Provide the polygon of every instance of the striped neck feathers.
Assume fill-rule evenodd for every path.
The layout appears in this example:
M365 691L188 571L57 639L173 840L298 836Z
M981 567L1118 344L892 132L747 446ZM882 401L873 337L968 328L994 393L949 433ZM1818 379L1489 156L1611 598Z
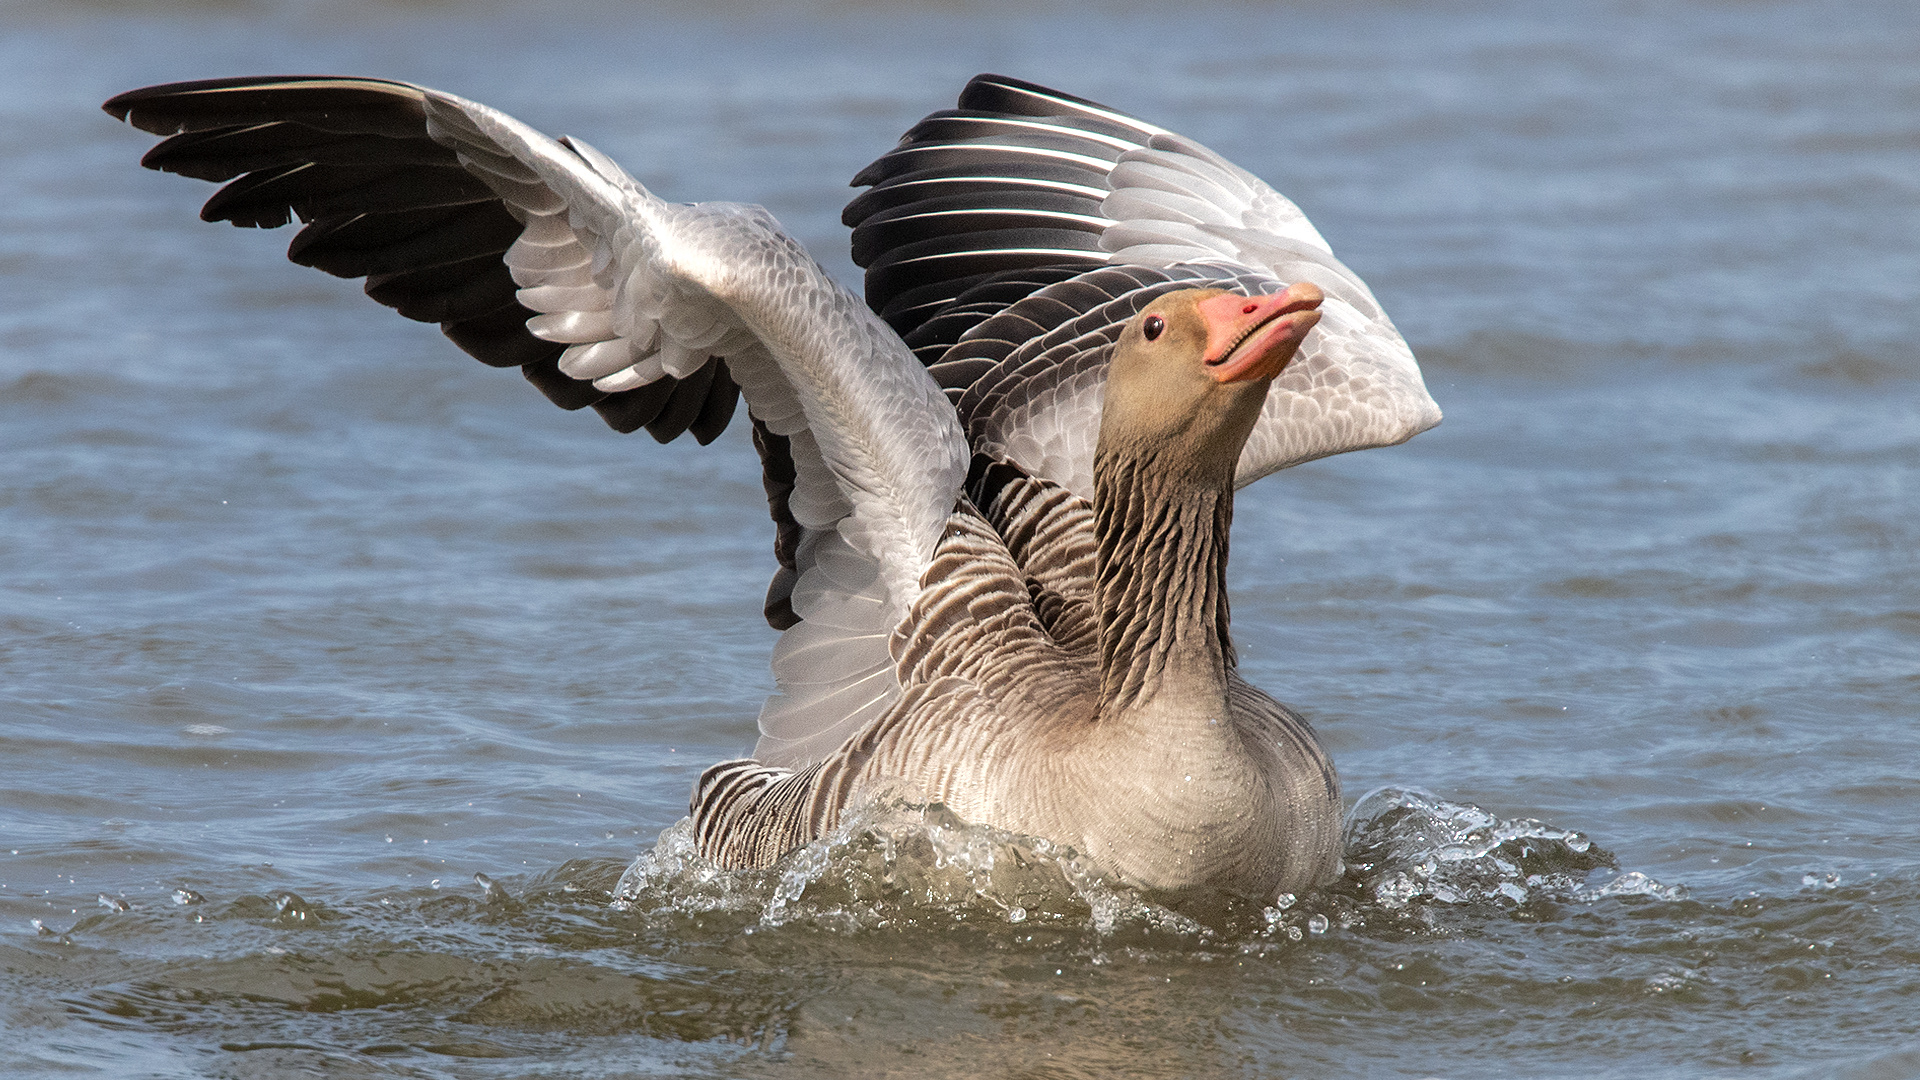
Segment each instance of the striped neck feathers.
M1100 716L1104 719L1141 708L1166 694L1215 716L1224 707L1227 671L1235 665L1225 584L1233 495L1231 471L1211 479L1163 459L1161 454L1096 453L1095 498L1101 678Z

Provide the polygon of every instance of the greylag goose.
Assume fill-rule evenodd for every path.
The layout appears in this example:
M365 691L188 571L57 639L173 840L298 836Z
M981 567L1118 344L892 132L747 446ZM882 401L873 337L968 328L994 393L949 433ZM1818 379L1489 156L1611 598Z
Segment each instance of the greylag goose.
M563 409L591 407L618 431L713 441L744 396L774 520L777 567L764 612L780 636L754 758L713 765L697 782L690 807L700 852L725 867L762 867L829 831L868 792L905 789L968 820L1068 845L1113 880L1156 891L1216 890L1260 899L1313 887L1337 872L1340 807L1337 776L1306 720L1238 677L1224 586L1233 490L1278 469L1334 453L1401 442L1440 420L1410 352L1371 294L1288 199L1201 145L1093 102L1006 77L980 76L854 179L867 190L846 207L866 302L839 285L759 206L665 203L581 139L548 137L491 108L405 82L335 77L263 77L171 84L119 94L105 109L163 140L142 159L148 167L224 183L201 216L259 228L303 220L288 257L338 276L366 278L365 292L493 366L514 367Z

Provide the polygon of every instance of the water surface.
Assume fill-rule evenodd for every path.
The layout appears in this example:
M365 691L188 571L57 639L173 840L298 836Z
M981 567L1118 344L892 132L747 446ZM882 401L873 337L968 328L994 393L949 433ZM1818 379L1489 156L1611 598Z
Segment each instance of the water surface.
M990 3L599 6L319 3L16 5L0 17L0 675L0 1066L7 1075L453 1077L593 1076L1920 1076L1920 357L1920 15L1903 3L1602 2L1580 6L1364 2L1192 8ZM590 140L667 198L763 202L845 280L844 181L979 70L1033 78L1134 111L1206 142L1295 197L1407 333L1448 420L1405 446L1316 462L1263 481L1239 500L1233 570L1235 629L1246 674L1313 719L1355 799L1391 787L1359 810L1348 880L1329 893L1207 927L1084 883L1016 841L934 819L857 828L773 874L719 879L681 861L671 833L698 770L751 744L773 634L757 618L770 542L754 459L737 430L707 450L615 435L281 255L286 239L197 222L208 187L134 166L150 140L97 111L110 93L168 79L305 70L413 78Z

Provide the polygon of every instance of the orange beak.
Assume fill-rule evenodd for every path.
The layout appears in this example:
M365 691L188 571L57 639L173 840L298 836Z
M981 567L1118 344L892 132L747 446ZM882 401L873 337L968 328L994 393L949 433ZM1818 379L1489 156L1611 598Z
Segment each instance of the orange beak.
M1220 383L1276 378L1294 356L1308 331L1319 321L1323 292L1311 283L1301 282L1278 294L1250 297L1227 293L1201 302L1196 306L1209 328L1203 362L1208 373Z

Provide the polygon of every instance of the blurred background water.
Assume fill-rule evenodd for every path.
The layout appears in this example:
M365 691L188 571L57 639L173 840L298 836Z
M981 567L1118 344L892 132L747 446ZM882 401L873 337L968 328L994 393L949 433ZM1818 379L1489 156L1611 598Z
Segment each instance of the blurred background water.
M0 1072L10 1076L1717 1076L1920 1077L1920 310L1920 10L1905 2L1445 3L1134 4L126 2L0 8L0 957ZM758 619L770 543L756 466L739 430L708 450L616 435L282 255L289 232L257 236L194 219L210 187L135 166L150 140L97 111L110 93L163 80L284 72L367 74L426 82L594 142L664 197L761 202L852 284L839 212L849 176L981 70L1038 80L1144 116L1205 142L1294 197L1414 344L1447 422L1405 446L1312 463L1262 482L1239 500L1232 585L1243 670L1315 721L1354 799L1379 786L1428 790L1368 800L1341 890L1226 927L1200 928L1133 900L1041 888L1030 918L980 866L1005 841L943 826L847 838L783 877L696 881L666 841L610 904L623 870L679 818L697 771L750 745L773 635ZM957 836L975 854L913 860Z

